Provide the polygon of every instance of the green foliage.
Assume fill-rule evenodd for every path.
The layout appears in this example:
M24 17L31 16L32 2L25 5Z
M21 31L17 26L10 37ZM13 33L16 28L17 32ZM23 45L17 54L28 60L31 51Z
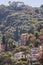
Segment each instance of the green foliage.
M35 8L25 5L23 2L13 2L9 1L9 6L6 7L5 5L0 5L0 44L3 43L5 43L7 52L1 52L0 55L0 65L29 65L29 59L26 58L26 54L29 53L29 52L32 47L33 49L36 43L43 46L43 42L40 42L39 35L43 35L43 5L39 6L41 7ZM26 42L26 46L20 46L19 48L20 35L23 33L27 33L25 32L29 33L29 37L27 41ZM16 62L15 61L15 57L14 59L13 54L18 53L16 52L20 52L23 51L25 55L25 59L22 59ZM22 3L21 7L20 4L18 8L18 4L19 4ZM10 45L9 46L9 47L6 46ZM15 46L15 50L14 48Z
M43 21L43 17L41 13L42 12L43 14L43 8L38 7L40 8L35 8L27 6L26 5L22 3L22 5L18 7L16 6L21 3L19 2L13 2L9 1L10 5L9 3L9 6L6 7L5 5L0 5L0 29L3 34L7 35L7 37L8 39L9 37L13 39L15 38L15 30L17 34L16 27L17 29L17 24L19 28L18 27L18 31L20 31L19 34L19 36L21 32L22 33L28 32L34 34L35 31L37 31L42 28L43 28L43 23L42 25ZM40 29L40 24L41 24L41 28ZM42 7L42 6L41 5L41 7ZM36 25L37 25L37 26L36 27ZM25 30L25 31L24 32L24 30ZM7 34L7 33L8 33L9 34ZM18 37L18 36L17 35L17 37Z
M24 65L22 61L18 61L14 64L17 65Z
M0 62L1 60L0 65L4 64L2 65L6 64L5 65L7 64L10 65L8 64L12 65L13 62L14 64L14 58L12 53L10 52L5 52L7 53L3 52L0 54Z

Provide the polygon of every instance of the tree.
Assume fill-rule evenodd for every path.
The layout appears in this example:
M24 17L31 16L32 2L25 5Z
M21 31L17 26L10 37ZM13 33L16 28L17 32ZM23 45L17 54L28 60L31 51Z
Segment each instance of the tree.
M7 46L8 44L8 50L14 50L17 46L18 48L18 43L11 38L9 38L8 42Z
M7 53L3 52L0 54L0 65L6 65L6 64L10 65L14 65L14 58L12 52L5 52Z
M2 42L2 38L3 36L1 30L0 32L0 45Z
M3 35L2 40L2 44L5 48L5 51L7 51L7 45L5 35Z
M43 4L39 7L43 8Z
M14 64L17 65L24 65L22 61L18 61Z
M37 32L35 34L36 39L40 37L39 36Z
M34 44L32 43L30 44L29 45L30 50L32 48L34 48Z
M38 31L39 33L42 28L42 25L40 24L37 29Z
M2 39L2 43L5 44L5 36L3 35Z
M20 51L24 52L25 56L25 60L26 59L27 49L29 51L30 50L28 46L21 46L19 47Z
M40 40L38 39L36 39L36 42L34 44L35 47L39 47L40 43Z
M15 35L15 41L18 41L19 39L18 27L18 26L17 24Z
M7 2L10 4L11 4L11 1Z

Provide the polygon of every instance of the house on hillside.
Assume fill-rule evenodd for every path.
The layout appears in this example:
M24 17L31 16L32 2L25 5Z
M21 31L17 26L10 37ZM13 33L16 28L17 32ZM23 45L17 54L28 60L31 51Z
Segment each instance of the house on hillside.
M15 54L14 55L15 61L17 61L23 58L25 58L24 52L19 52Z
M28 33L23 33L25 34L21 34L21 39L20 37L21 42L21 46L25 46L26 45L26 41L28 38Z
M0 52L6 51L5 50L5 45L4 44L0 44Z
M39 38L42 43L43 41L43 35L39 35Z

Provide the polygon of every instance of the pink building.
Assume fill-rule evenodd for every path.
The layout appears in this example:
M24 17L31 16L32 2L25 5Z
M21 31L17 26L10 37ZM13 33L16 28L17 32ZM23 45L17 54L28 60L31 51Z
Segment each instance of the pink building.
M42 43L43 41L43 35L40 35L39 38Z
M5 44L0 44L0 52L3 51L5 51Z

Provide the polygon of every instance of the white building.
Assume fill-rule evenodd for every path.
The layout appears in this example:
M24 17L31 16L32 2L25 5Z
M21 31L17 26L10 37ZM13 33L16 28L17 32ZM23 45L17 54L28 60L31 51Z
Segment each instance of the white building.
M14 55L15 61L19 60L23 58L25 58L24 52L19 52L15 54Z

